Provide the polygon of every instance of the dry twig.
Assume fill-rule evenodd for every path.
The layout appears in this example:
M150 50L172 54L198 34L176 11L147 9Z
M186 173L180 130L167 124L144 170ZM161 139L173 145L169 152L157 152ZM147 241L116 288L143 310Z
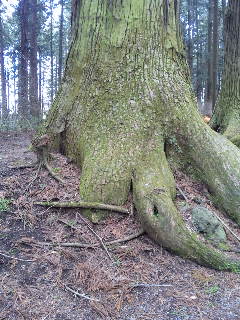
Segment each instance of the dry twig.
M212 211L212 212L214 215L222 224L235 238L239 243L240 241L240 239L231 229L216 213Z
M32 262L35 260L28 260L15 257L9 255L2 252L0 252L0 255L6 258L19 261L26 262Z
M186 202L190 201L188 199L182 190L177 183L176 186L177 189L180 193Z
M89 224L81 215L77 214L77 218L80 218L81 221L85 223L88 228L96 237L99 241L101 245L105 251L107 255L114 265L115 263L115 262L113 258L111 256L107 248L102 239L92 228Z
M76 296L89 300L99 302L99 300L94 298L92 298L84 294L81 294L77 291L76 291L65 285L65 289L69 291L75 295Z
M141 283L137 283L132 285L131 284L131 288L142 287L171 287L174 285L168 284L155 284Z
M96 243L92 244L87 243L75 242L63 243L45 242L36 242L35 245L40 246L51 246L58 247L56 246L63 247L67 247L86 248L96 248L100 246L100 243ZM106 246L117 244L124 242L130 241L144 234L144 230L141 229L141 230L124 238L106 242L105 243ZM61 222L65 223L62 219ZM66 222L67 226L69 226L68 222L67 224ZM23 239L22 242L23 243L24 243Z

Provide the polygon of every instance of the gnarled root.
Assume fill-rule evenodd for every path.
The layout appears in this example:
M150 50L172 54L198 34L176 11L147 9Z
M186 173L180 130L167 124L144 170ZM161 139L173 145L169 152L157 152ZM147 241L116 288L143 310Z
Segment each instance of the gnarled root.
M153 155L148 157L140 168L136 170L133 185L134 202L141 220L143 228L153 240L162 245L169 250L176 253L181 256L188 258L206 266L221 270L225 270L240 271L240 261L233 261L225 255L212 248L209 247L198 240L196 235L190 232L185 225L172 200L173 193L169 178L171 173L166 161L163 151L158 161Z
M35 137L35 138L32 142L33 147L36 152L38 159L38 161L40 165L45 167L53 178L59 182L63 184L65 184L65 183L61 178L56 175L51 167L48 162L49 152L50 137L46 134L44 135L39 137Z
M216 204L224 210L226 214L240 226L240 152L238 148L225 137L215 132L208 126L204 122L199 120L199 115L195 115L196 121L191 123L187 122L185 126L189 128L184 134L184 139L178 139L180 146L184 145L184 151L188 154L188 158L192 161L200 174L202 179L208 187ZM188 142L184 144L184 140Z

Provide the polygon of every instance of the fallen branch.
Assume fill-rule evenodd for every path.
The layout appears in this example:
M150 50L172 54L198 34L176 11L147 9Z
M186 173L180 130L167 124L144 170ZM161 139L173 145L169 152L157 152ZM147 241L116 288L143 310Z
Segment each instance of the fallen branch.
M58 247L56 246L63 247L67 247L86 248L95 248L100 246L100 243L93 243L93 244L77 242L63 243L45 242L36 242L38 243L34 243L38 246L51 246ZM130 241L144 234L144 230L141 229L141 230L134 234L128 236L124 238L105 242L105 245L108 246L121 243Z
M76 291L65 285L65 289L69 291L75 295L76 296L89 300L99 302L100 300L93 298L90 297L84 294L81 294L77 291Z
M188 199L182 190L177 183L176 186L177 189L180 193L186 202L190 201Z
M57 208L76 208L95 209L103 210L114 211L120 213L129 214L129 210L123 207L94 202L88 202L81 201L77 202L36 202L33 204L44 206L49 206Z
M0 255L6 258L19 261L26 262L32 262L35 260L28 260L15 257L9 255L4 253L0 252Z
M141 283L137 283L132 285L131 284L131 288L142 287L171 287L174 285L168 284L153 284Z
M63 184L65 184L65 183L61 178L56 175L51 167L48 162L49 147L48 147L51 141L50 137L46 134L41 136L36 136L32 141L32 145L37 154L38 159L40 163L45 166L45 167L53 178L59 182Z

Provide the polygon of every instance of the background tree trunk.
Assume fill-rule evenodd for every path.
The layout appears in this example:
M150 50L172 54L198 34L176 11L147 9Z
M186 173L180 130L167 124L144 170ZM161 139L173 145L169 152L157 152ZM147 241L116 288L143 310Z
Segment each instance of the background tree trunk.
M212 113L212 107L213 103L212 98L212 89L213 91L212 82L213 67L212 64L212 43L213 39L212 26L212 17L213 11L212 2L211 0L209 1L208 10L208 40L207 55L208 59L207 64L208 66L207 79L206 95L205 100L205 113L209 115L213 114Z
M37 44L38 30L39 26L38 25L37 4L37 0L31 0L31 3L29 7L30 12L29 19L29 41L30 47L29 60L30 64L29 83L29 90L30 110L31 116L34 121L38 122L40 118L41 114L41 109L38 97L38 70L37 65L38 67L37 54Z
M218 42L219 38L218 33L218 21L219 11L218 4L218 0L214 0L213 3L213 38L212 57L212 74L211 78L212 84L212 108L214 108L216 102L217 92L217 79L218 71L217 73L218 61Z
M64 4L63 0L60 1L61 7L61 11L59 27L59 56L58 73L58 86L60 85L62 76L63 60L63 32L64 14L63 16L64 10Z
M240 2L238 1L230 0L227 8L225 20L225 44L224 67L224 72L223 76L222 87L214 113L212 120L212 127L222 133L240 147L240 66L239 62L240 52Z
M6 72L5 68L4 51L4 43L3 26L1 12L0 13L0 64L1 74L1 94L2 98L1 109L1 115L3 120L6 120L8 116L7 94L6 83ZM0 2L0 9L1 11L1 6L2 4L0 0Z
M19 4L20 18L20 46L19 69L18 92L18 109L19 115L21 119L25 120L29 118L29 105L28 92L29 94L28 85L28 27L29 7L28 0L21 0Z
M51 103L53 102L54 90L54 69L53 52L53 0L50 0L50 55L51 73L50 90L50 95Z
M188 62L190 69L192 75L193 67L193 11L194 13L193 4L193 0L188 0L188 43L187 41L188 48L187 53L188 51Z

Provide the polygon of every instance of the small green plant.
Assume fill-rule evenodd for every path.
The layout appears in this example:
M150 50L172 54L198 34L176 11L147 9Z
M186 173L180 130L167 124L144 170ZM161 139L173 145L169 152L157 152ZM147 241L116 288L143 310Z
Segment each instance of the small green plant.
M53 168L53 172L55 173L59 173L61 169L59 168Z
M212 286L207 289L206 288L206 293L210 295L213 295L219 292L220 288L219 286L215 285L216 286Z
M4 198L0 198L0 212L4 211L8 211L10 209L9 206L11 202L11 200Z
M221 250L226 251L230 250L230 246L228 244L224 243L223 244L222 242L218 244L218 248Z
M116 259L115 261L115 265L118 267L120 267L122 263L120 259Z

